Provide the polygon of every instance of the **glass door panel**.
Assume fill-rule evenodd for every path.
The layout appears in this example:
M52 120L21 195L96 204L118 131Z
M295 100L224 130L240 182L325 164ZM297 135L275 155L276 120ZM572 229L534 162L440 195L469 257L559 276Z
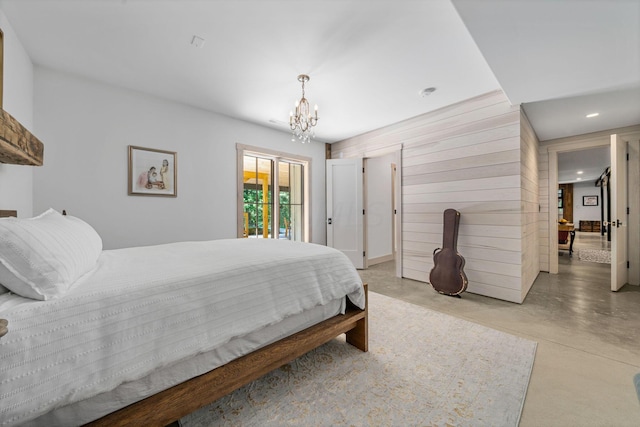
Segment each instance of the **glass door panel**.
M292 163L285 161L280 161L278 165L279 169L279 198L280 220L280 238L299 241L303 241L303 177L303 166L300 164Z
M273 160L253 156L245 155L243 161L243 179L244 183L243 187L244 217L244 237L263 238L267 238L271 236L272 223L273 187L272 177L273 165Z

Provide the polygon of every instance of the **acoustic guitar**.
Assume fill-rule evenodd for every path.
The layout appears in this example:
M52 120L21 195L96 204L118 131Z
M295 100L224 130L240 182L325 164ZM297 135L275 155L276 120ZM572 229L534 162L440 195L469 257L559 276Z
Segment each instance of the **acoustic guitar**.
M457 296L466 290L468 282L467 278L463 270L465 264L465 260L457 251L457 241L460 216L460 212L454 209L446 209L444 213L443 236L443 247L435 249L433 253L434 266L430 272L429 280L433 288L437 291L442 294L453 296Z

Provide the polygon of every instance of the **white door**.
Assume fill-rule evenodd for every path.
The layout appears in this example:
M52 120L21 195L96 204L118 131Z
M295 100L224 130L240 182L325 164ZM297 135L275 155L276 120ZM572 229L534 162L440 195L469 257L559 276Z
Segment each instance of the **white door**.
M611 223L611 291L617 291L627 283L628 278L627 259L627 235L628 231L627 214L627 175L626 142L621 140L616 134L611 135L611 172L610 183Z
M363 198L363 158L350 158L348 159L340 159L326 160L326 173L327 245L341 251L347 255L357 269L364 269L364 221Z

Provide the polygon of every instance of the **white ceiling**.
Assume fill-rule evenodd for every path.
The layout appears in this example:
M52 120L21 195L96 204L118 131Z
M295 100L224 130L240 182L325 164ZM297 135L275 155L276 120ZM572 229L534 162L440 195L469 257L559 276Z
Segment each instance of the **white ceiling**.
M316 128L316 140L334 142L437 109L501 87L513 104L522 104L539 138L544 140L640 123L640 0L295 0L0 0L0 6L35 64L144 92L251 122L288 131L288 113L301 92L297 74L306 73L312 77L305 87L308 100L319 105L320 121ZM190 45L194 34L206 40L200 49ZM432 85L437 91L423 98L417 92ZM586 113L601 112L596 119L585 119Z
M459 13L512 104L522 104L540 140L545 140L640 124L640 0L453 0ZM599 111L599 117L589 119L584 116Z
M558 183L568 183L589 182L595 185L595 181L599 178L610 164L610 148L607 146L561 153L558 154Z
M297 76L303 72L312 78L306 85L306 95L312 104L318 104L320 121L316 128L317 140L334 142L500 88L450 2L446 0L413 1L397 0L233 0L196 1L192 0L1 0L0 5L35 64L83 75L94 79L156 95L266 126L275 126L271 121L282 122L276 127L288 131L289 113L302 91ZM438 90L424 99L418 95L419 90L432 86ZM192 47L191 42L194 34L206 40L202 48Z

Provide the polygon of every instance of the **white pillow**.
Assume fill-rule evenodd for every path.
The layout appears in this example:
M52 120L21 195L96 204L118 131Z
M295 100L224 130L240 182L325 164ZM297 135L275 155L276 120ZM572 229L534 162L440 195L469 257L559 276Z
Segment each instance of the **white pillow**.
M53 209L49 209L39 216L27 219L11 218L0 219L0 283L13 292L22 296L39 300L53 299L62 295L81 277L93 269L102 250L102 239L92 227L78 218L62 215Z

